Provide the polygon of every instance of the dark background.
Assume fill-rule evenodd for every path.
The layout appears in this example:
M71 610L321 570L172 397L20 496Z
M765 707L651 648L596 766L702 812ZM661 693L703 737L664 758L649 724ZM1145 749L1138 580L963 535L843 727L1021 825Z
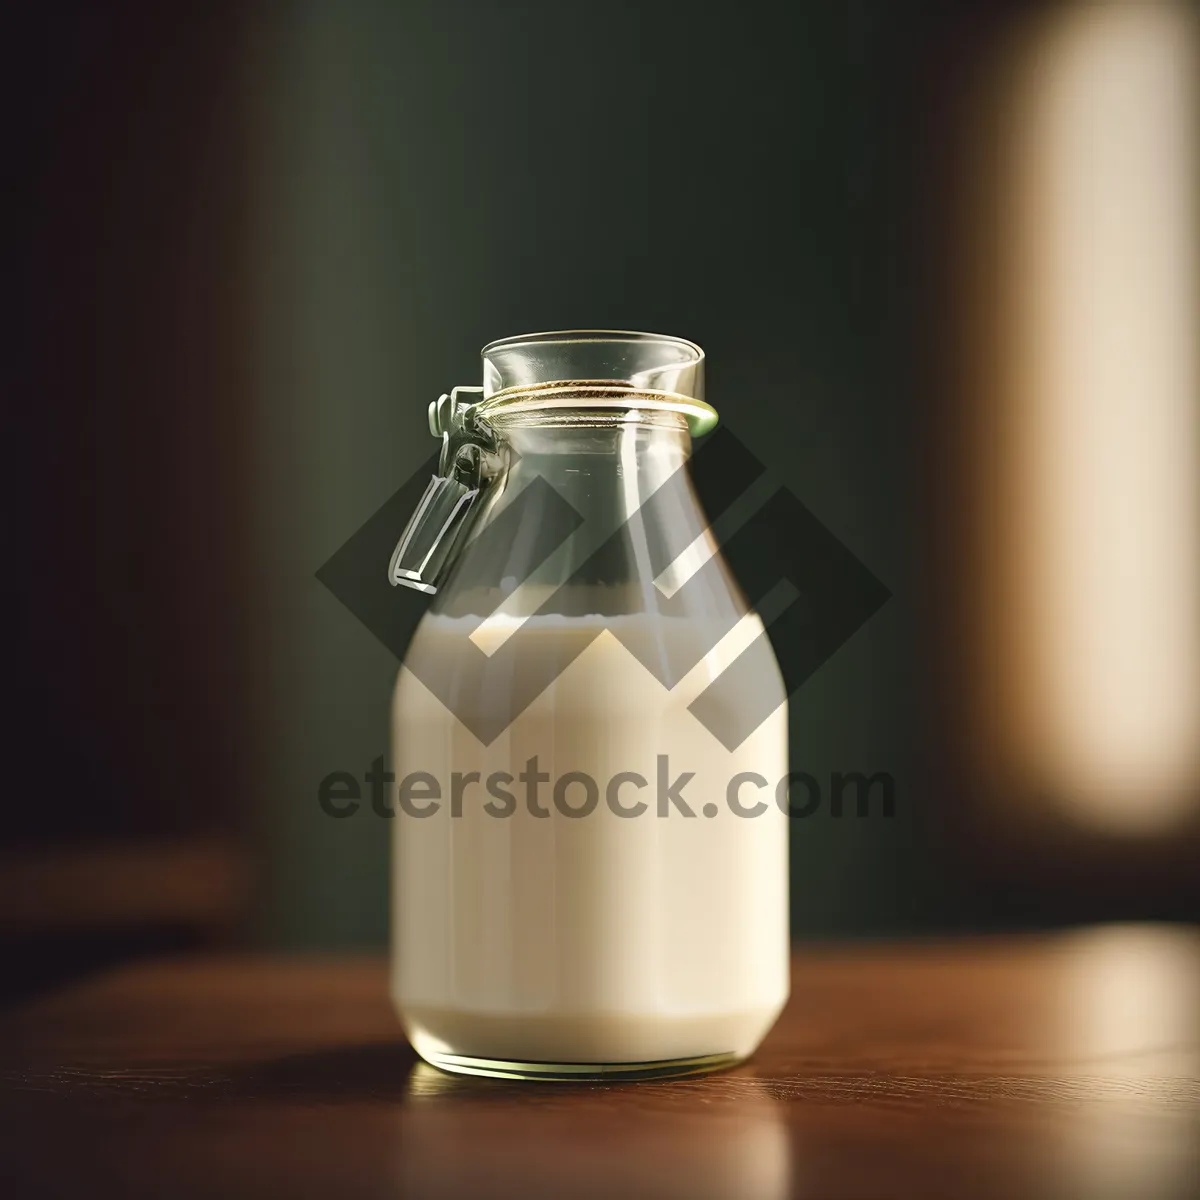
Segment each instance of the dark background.
M1044 6L865 2L788 4L48 4L8 16L5 153L10 350L6 357L12 661L0 931L18 954L17 991L121 954L234 939L302 949L383 944L389 828L371 815L331 822L317 807L317 781L334 769L362 774L384 749L395 660L315 578L315 572L431 453L424 408L444 389L479 380L478 347L518 331L588 327L642 329L688 336L707 350L709 395L727 425L886 586L893 597L792 699L792 760L820 777L832 770L889 771L899 784L895 819L814 817L793 829L793 931L799 937L917 933L1118 918L1197 919L1197 820L1164 838L1127 842L1076 830L1044 836L1011 817L1019 806L972 757L958 721L970 682L952 635L961 564L950 549L968 503L955 489L964 448L947 429L981 397L947 385L958 237L973 230L971 149L988 136L976 113L999 46Z

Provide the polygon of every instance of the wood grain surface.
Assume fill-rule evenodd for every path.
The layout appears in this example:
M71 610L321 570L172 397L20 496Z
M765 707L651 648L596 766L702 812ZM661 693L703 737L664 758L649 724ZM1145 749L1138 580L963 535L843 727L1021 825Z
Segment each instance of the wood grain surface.
M518 1084L447 1077L418 1062L400 1036L386 997L386 967L381 960L281 960L248 957L176 961L123 969L5 1016L0 1028L0 1195L446 1197L852 1197L1033 1196L1165 1198L1200 1196L1200 933L1182 928L1121 926L1034 937L909 945L798 948L789 1008L754 1061L724 1074L678 1081L604 1085Z

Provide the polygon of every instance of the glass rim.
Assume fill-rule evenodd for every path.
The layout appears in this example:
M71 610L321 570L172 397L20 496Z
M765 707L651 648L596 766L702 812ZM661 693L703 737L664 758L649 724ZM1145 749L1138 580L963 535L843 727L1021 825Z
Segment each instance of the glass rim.
M631 342L669 345L688 350L688 357L679 361L694 364L700 364L705 358L705 351L697 343L675 335L629 330L601 329L567 329L519 334L494 340L486 344L480 352L482 358L486 358L495 351L520 348L525 345L562 344L612 342Z
M492 341L480 351L484 367L483 397L477 406L480 417L500 423L520 413L526 420L537 410L576 410L582 420L584 412L603 413L603 424L622 419L616 414L624 409L626 421L636 421L642 412L675 413L684 418L693 436L705 433L718 423L717 412L703 399L704 351L698 344L679 336L628 330L576 329L520 334Z

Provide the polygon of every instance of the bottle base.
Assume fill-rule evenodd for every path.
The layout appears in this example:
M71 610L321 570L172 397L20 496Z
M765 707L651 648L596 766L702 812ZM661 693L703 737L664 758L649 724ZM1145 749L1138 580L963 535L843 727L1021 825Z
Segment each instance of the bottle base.
M725 1070L744 1061L744 1056L732 1052L658 1061L623 1063L570 1063L536 1062L465 1056L447 1053L420 1044L421 1038L413 1041L414 1048L423 1060L442 1071L453 1074L522 1081L563 1082L630 1081L676 1078Z
M501 1078L580 1080L661 1078L722 1070L749 1058L780 1012L782 1001L760 1008L703 1014L625 1013L513 1013L469 1011L404 1003L396 997L396 1006L411 1045L423 1060L444 1071Z

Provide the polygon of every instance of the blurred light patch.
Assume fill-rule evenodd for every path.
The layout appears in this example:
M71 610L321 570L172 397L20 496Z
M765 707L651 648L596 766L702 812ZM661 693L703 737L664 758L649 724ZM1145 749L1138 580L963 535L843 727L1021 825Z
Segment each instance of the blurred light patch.
M997 509L994 571L999 640L996 658L1000 756L1076 823L1114 834L1159 834L1191 815L1196 804L1200 734L1200 386L1197 367L1200 308L1197 182L1200 156L1197 14L1189 5L1138 1L1077 5L1058 10L1020 44L1006 82L1009 137L998 182L1002 290L998 315L997 412L990 415Z
M1062 1018L1055 1042L1062 1054L1089 1078L1183 1080L1198 1107L1193 1114L1200 1120L1200 1096L1192 1085L1200 1073L1200 940L1193 928L1144 925L1110 925L1073 933L1063 940L1068 966L1063 975Z
M1062 1194L1117 1200L1135 1196L1147 1200L1191 1196L1200 1173L1200 1093L1195 1086L1200 1063L1196 1033L1200 1025L1200 944L1194 931L1150 926L1109 926L1074 934L1063 944L1067 962L1063 972L1055 1044L1066 1063L1085 1083L1056 1134L1060 1140L1054 1162L1062 1174Z

